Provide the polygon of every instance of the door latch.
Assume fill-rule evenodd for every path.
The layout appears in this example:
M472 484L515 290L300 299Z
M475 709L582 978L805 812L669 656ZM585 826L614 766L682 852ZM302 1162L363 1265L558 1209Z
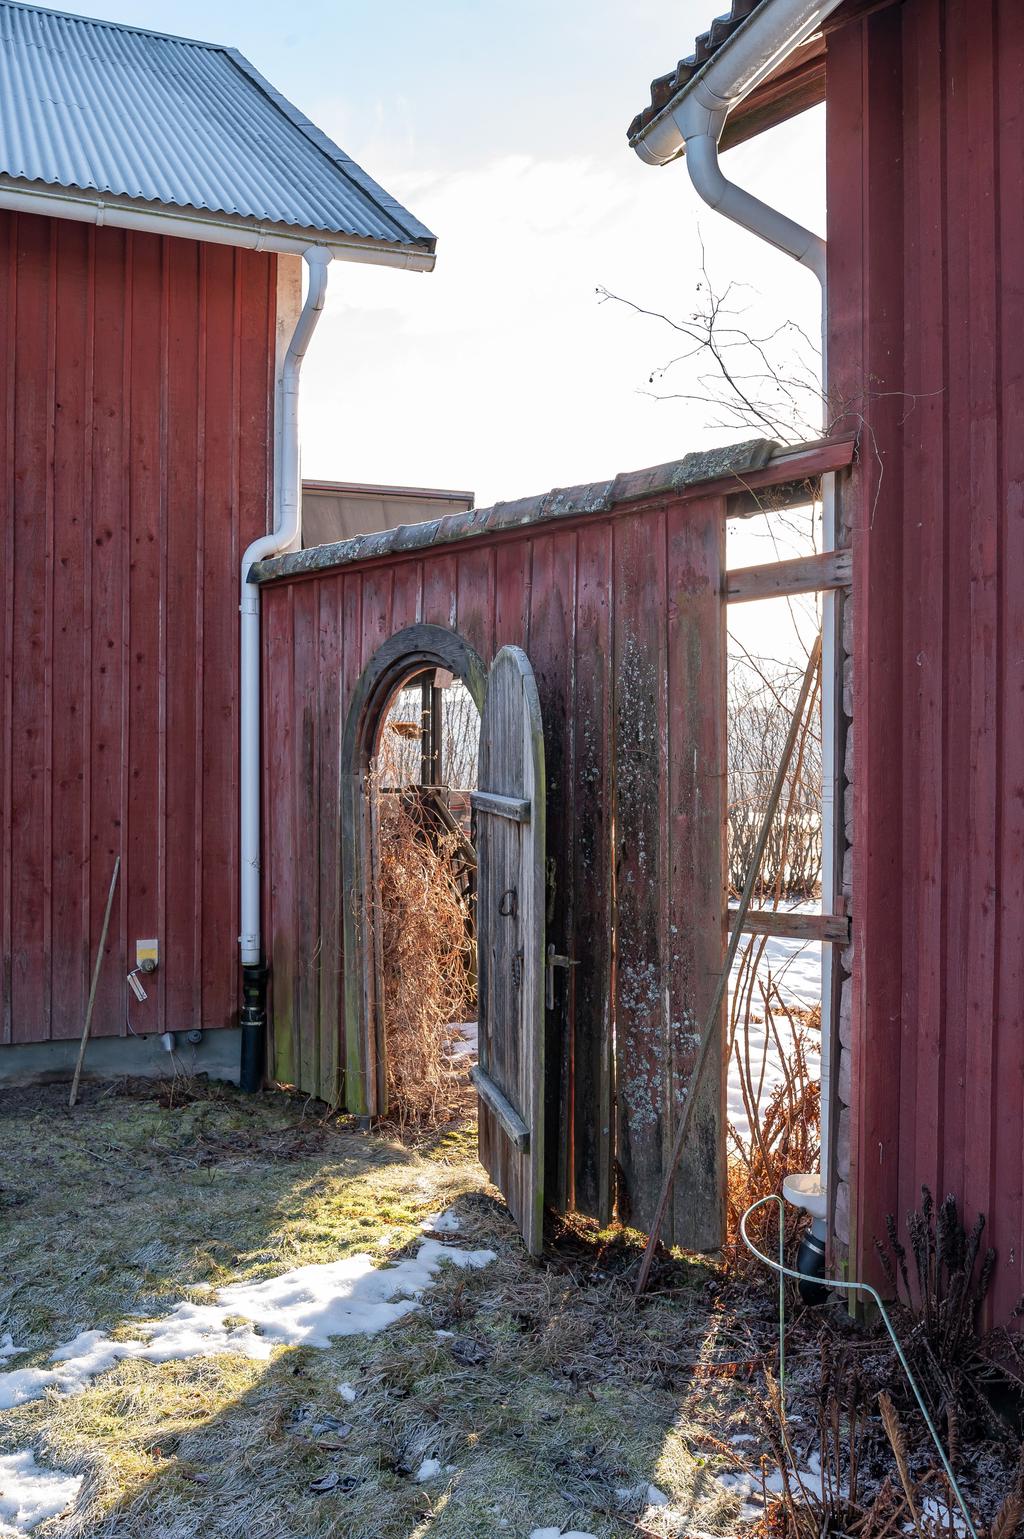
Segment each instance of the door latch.
M555 1004L554 995L554 969L558 967L566 969L580 965L577 960L557 953L553 943L548 943L546 955L547 960L546 973L546 1008L553 1009Z

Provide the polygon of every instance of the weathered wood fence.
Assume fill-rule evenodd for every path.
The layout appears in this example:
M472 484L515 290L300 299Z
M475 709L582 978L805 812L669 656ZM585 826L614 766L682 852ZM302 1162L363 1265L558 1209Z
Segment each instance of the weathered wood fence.
M362 675L383 645L413 625L438 625L456 633L486 666L506 642L523 647L536 673L544 725L547 786L547 937L579 965L560 972L547 1022L547 1193L554 1206L608 1219L614 1204L642 1228L652 1215L680 1100L721 963L724 931L725 623L724 538L726 513L752 511L766 486L795 500L799 483L836 460L835 446L785 453L762 441L585 486L279 558L254 570L264 585L268 935L272 973L273 1067L276 1077L357 1111L365 1108L372 1047L346 1014L345 995L366 959L345 954L341 791L356 766L343 762L346 721ZM668 1237L697 1249L721 1243L724 1214L724 1063L720 1053L704 1083L694 1138L681 1166Z

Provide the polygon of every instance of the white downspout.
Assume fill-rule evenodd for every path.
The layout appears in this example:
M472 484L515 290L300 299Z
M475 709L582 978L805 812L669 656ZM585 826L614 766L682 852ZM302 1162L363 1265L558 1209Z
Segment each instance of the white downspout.
M285 355L278 392L279 462L274 531L251 542L241 562L240 681L240 867L241 961L243 968L261 965L261 905L260 738L261 701L260 590L248 577L254 563L287 549L299 539L301 528L301 494L299 444L299 387L302 362L324 307L331 252L322 247L311 247L303 253L308 272L308 285L306 297Z
M821 330L823 425L827 431L827 247L823 239L727 179L720 168L718 147L728 112L796 46L807 38L837 6L840 0L766 0L683 90L643 131L633 148L649 164L664 165L682 152L697 195L712 208L813 271L821 288ZM837 596L829 591L823 595L822 654L822 841L822 905L832 911L836 889L835 852L837 766L834 754L836 723ZM833 1024L833 946L826 942L822 947L821 1096L820 1184L824 1194L829 1190L831 1053ZM835 476L822 477L823 550L835 549ZM815 1222L822 1237L826 1229L820 1219Z
M695 189L704 202L721 214L795 259L814 273L822 288L822 334L824 343L824 295L826 283L826 244L824 240L726 178L721 170L718 155L718 143L725 121L725 113L721 111L713 133L704 128L698 133L684 134L686 149L685 162ZM694 103L695 114L680 112L677 117L697 115L705 122L709 116Z
M687 138L680 119L691 115L682 110L675 115L685 139L685 159L696 193L716 211L789 255L815 274L821 289L821 332L823 427L827 430L826 382L827 378L827 245L823 239L728 180L720 169L717 144L726 116L722 111L714 135L705 130ZM833 748L836 740L836 594L825 592L822 607L822 889L823 911L833 912L835 890L836 771ZM831 1059L833 1020L833 945L826 941L822 946L820 1129L821 1133L820 1182L825 1194L829 1188ZM835 477L832 473L822 476L822 542L825 552L835 548Z

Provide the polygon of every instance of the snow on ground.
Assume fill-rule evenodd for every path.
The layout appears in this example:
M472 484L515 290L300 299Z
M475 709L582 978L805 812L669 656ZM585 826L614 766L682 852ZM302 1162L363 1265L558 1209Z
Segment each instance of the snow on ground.
M427 1216L420 1226L421 1230L426 1233L454 1234L461 1230L461 1219L451 1210Z
M754 1521L763 1517L762 1475L745 1471L719 1473L716 1477L719 1484L729 1492L742 1498L742 1505L739 1516L742 1521ZM824 1501L828 1483L821 1469L820 1456L812 1451L807 1455L806 1468L799 1469L798 1480L806 1495ZM784 1493L785 1485L781 1471L777 1469L763 1473L763 1492L776 1495ZM791 1473L789 1483L791 1490L798 1490L797 1481Z
M84 1330L54 1353L51 1368L28 1368L0 1373L0 1409L8 1409L40 1397L49 1387L64 1394L77 1392L119 1360L129 1358L160 1362L231 1352L266 1360L277 1345L300 1345L327 1348L332 1337L379 1333L419 1307L419 1298L445 1261L461 1268L480 1268L497 1258L491 1250L467 1251L425 1239L415 1256L388 1267L376 1267L371 1257L360 1254L336 1262L303 1266L258 1283L238 1282L219 1289L214 1304L180 1303L166 1317L138 1325L145 1339L115 1341L98 1330ZM238 1316L251 1323L229 1325Z
M471 1057L475 1061L477 1056L478 1048L478 1025L476 1021L461 1023L452 1023L448 1029L454 1034L449 1046L448 1055L450 1059L456 1060L466 1057Z
M669 1497L655 1485L646 1482L642 1482L634 1487L622 1487L616 1488L616 1496L619 1501L634 1506L652 1506L659 1507L668 1506Z
M0 1536L12 1536L26 1533L43 1521L60 1513L76 1500L84 1477L67 1475L39 1467L31 1451L23 1450L0 1458Z
M530 1539L595 1539L595 1536L579 1531L563 1531L556 1527L537 1528L531 1532Z
M8 1332L0 1336L0 1359L18 1355L22 1349L15 1345L11 1334Z
M769 970L786 1004L795 1009L809 1009L821 1003L821 943L769 936L766 940L754 985L751 1014L763 1016L764 1012L757 979L766 984ZM765 1024L751 1021L748 1034L751 1076L756 1084L763 1077L759 1105L766 1105L773 1092L784 1079L778 1046ZM737 1064L734 1059L729 1066L727 1101L729 1119L743 1140L749 1140L750 1130L741 1090ZM730 1015L743 957L748 944L745 940L739 948L730 979ZM820 1077L820 1054L817 1034L811 1033L813 1048L806 1055L811 1076ZM787 905L794 913L820 913L820 904L812 901ZM789 1049L789 1025L783 1018L780 1024L783 1047Z
M920 1509L922 1518L949 1533L966 1537L968 1530L963 1513L958 1507L950 1508L942 1501L931 1495L927 1495L921 1500ZM913 1531L908 1527L907 1531Z

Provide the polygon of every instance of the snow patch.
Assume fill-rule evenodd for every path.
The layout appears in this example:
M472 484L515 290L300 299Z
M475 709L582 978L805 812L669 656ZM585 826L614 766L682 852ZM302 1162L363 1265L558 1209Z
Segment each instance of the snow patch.
M18 1355L21 1351L26 1350L15 1345L11 1334L8 1332L0 1336L0 1359Z
M420 1227L423 1232L431 1232L443 1234L452 1234L458 1232L461 1228L461 1220L451 1209L440 1213L430 1215L421 1223Z
M64 1394L82 1391L93 1378L123 1358L162 1362L231 1352L266 1361L276 1346L299 1345L326 1348L333 1337L379 1333L421 1306L418 1301L445 1261L461 1268L481 1268L496 1258L491 1250L467 1251L425 1239L415 1257L378 1269L368 1255L360 1254L336 1262L304 1266L257 1283L239 1282L219 1289L216 1304L179 1303L164 1319L138 1324L145 1340L114 1341L99 1330L81 1332L52 1355L53 1367L23 1369L0 1374L0 1409L9 1409L41 1396L50 1387ZM229 1325L228 1320L241 1316L246 1323Z
M342 1400L347 1403L351 1403L355 1401L357 1397L357 1393L353 1386L347 1382L338 1385L338 1392Z
M449 1029L454 1034L449 1043L448 1056L452 1061L467 1057L475 1058L478 1052L478 1022L469 1022L467 1023L453 1023Z
M745 1520L753 1520L763 1516L762 1475L739 1471L717 1473L716 1480L726 1491L741 1498L742 1504L740 1517ZM799 1469L796 1475L790 1474L789 1488L798 1497L800 1488L809 1496L822 1501L826 1494L826 1479L821 1469L820 1456L812 1451L807 1457L807 1467ZM775 1495L781 1495L785 1488L782 1472L777 1468L771 1471L765 1471L763 1477L763 1491Z
M441 1472L441 1465L439 1460L435 1458L425 1458L421 1463L414 1478L417 1483L424 1483L436 1477Z
M924 1519L956 1535L967 1535L968 1529L962 1511L958 1508L948 1508L944 1502L933 1496L927 1494L921 1501L921 1514ZM913 1524L907 1531L913 1532Z
M11 1536L26 1533L40 1523L62 1512L76 1500L84 1477L67 1475L39 1467L31 1450L25 1450L0 1457L0 1536Z
M616 1488L615 1495L620 1502L637 1506L653 1506L658 1507L667 1506L669 1502L668 1496L655 1485L641 1481L638 1485Z
M537 1528L531 1532L530 1539L595 1539L595 1536L579 1531L563 1531L556 1527Z

